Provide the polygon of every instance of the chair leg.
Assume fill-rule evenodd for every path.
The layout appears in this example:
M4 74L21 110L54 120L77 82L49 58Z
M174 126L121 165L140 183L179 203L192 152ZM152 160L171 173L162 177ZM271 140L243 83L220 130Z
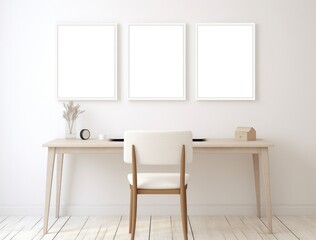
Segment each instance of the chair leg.
M185 223L186 233L188 233L188 224L187 209L187 201L186 190L185 192L185 196L184 194L185 198Z
M129 223L129 233L131 233L132 226L132 222L133 206L133 192L131 188L130 190L130 208Z
M131 240L134 240L135 236L136 225L137 209L137 190L133 189L132 192L132 197L133 201L132 206L133 204L132 217L132 227L131 236Z
M186 193L186 189L181 189L180 192L181 211L182 224L183 232L183 236L185 240L187 240L188 239L187 234L188 230L187 223L187 208Z

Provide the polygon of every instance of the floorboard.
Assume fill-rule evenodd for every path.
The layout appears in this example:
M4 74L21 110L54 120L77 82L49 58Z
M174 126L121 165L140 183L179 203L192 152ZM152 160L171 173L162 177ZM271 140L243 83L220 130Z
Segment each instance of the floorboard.
M53 221L52 225L49 225L48 233L43 236L42 231L38 232L40 233L33 239L36 240L40 239L47 240L51 240L55 238L60 232L61 230L70 218L69 216L64 216L59 218L55 221Z
M190 219L193 235L195 239L204 240L210 239L219 240L225 240L225 236L224 232L227 230L229 225L226 219L225 218L226 224L224 221L224 215L223 217L211 216L191 216Z
M5 220L1 222L0 227L0 239L4 239L8 237L10 234L15 233L21 229L21 222L24 217L20 216L11 216L5 219Z
M130 239L129 228L129 216L65 216L58 218L49 218L48 233L43 236L43 218L34 216L0 216L0 240L88 240L126 240ZM191 240L295 240L316 240L316 216L273 216L273 234L268 233L266 217L260 218L253 216L188 216L188 239ZM179 240L183 239L181 216L137 216L135 240Z
M180 216L171 216L172 239L175 240L183 240L182 221ZM188 240L193 240L192 232L191 230L189 218L188 221Z
M96 240L113 240L117 231L119 224L121 220L121 216L108 216L103 218L103 222L97 235Z
M72 240L76 239L79 234L86 223L88 219L88 217L74 216L73 216L69 218L69 219L66 223L61 229L54 239L55 240Z
M273 235L277 238L275 239L282 240L298 240L298 239L288 228L288 227L281 223L277 217L273 217ZM267 226L267 221L266 217L265 217L260 220ZM316 235L315 238L316 240Z
M298 239L303 240L315 240L316 238L316 217L314 216L282 216L278 217L279 221L289 229Z
M251 231L251 235L250 236L245 232L246 237L249 239L254 239L273 240L277 240L274 235L268 233L268 229L264 223L257 217L253 216L242 216L241 219L245 226L245 229L247 229L249 234Z
M26 217L24 218L19 222L20 228L19 230L14 231L6 238L4 239L23 240L30 240L38 233L38 229L36 227L42 218L40 217L36 217L32 216L30 217Z
M137 216L136 227L135 235L135 239L140 240L148 240L149 236L150 226L150 216ZM130 238L129 229L129 217L127 216L123 216L119 225L114 239L117 240L126 240Z
M167 240L172 240L172 232L171 217L169 216L152 216L151 219L150 238L152 240L164 239Z

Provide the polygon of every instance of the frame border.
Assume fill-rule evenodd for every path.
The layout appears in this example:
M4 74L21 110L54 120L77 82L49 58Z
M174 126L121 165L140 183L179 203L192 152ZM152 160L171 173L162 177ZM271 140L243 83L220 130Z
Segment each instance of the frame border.
M196 47L195 52L196 50L195 57L196 57L195 62L196 71L195 78L195 87L196 87L195 91L196 95L195 94L195 99L199 101L215 100L226 101L235 100L248 101L252 101L256 100L256 53L255 55L256 46L255 35L256 31L255 23L197 23L196 26L195 36L196 44L195 42ZM251 26L252 28L252 82L252 97L199 97L198 92L198 27L200 26Z
M167 100L165 101L172 100L178 100L178 101L182 100L186 100L186 64L186 23L129 23L128 26L128 37L127 41L128 55L127 62L128 60L128 86L127 90L128 94L128 100L130 101L139 100L137 101L146 100L153 101L158 100L162 101ZM130 27L132 26L182 26L183 28L183 96L181 97L131 97L130 94Z
M118 81L117 75L118 75L117 71L118 67L117 65L118 61L117 52L117 44L118 46L117 37L117 28L118 24L116 23L78 23L60 22L56 24L56 28L55 30L56 34L55 39L56 43L55 45L56 47L55 52L56 54L55 65L56 63L55 70L56 77L55 75L56 83L56 93L57 99L58 101L73 100L91 101L100 100L114 101L118 100L117 97L117 84L118 86L117 79ZM114 28L114 43L115 47L114 52L114 66L115 64L114 71L114 97L59 97L58 88L58 27L61 26L113 26Z

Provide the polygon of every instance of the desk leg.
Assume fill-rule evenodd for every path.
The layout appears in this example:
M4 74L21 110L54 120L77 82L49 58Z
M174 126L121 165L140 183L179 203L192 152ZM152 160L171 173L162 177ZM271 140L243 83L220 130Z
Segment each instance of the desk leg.
M256 199L257 213L257 217L260 218L261 216L261 204L260 187L260 180L259 163L259 155L257 154L252 154L253 158L254 176L255 181Z
M270 183L270 178L269 161L268 150L269 149L265 148L261 150L261 156L263 171L263 179L266 196L266 204L267 216L269 233L272 234L272 213L271 202Z
M48 229L48 221L50 205L51 193L52 183L54 167L55 155L55 148L48 148L47 168L46 183L45 203L44 217L44 221L43 234L46 234Z
M62 178L63 162L64 154L57 154L57 176L56 181L57 179L56 186L56 218L59 218L60 210L60 206L61 188Z

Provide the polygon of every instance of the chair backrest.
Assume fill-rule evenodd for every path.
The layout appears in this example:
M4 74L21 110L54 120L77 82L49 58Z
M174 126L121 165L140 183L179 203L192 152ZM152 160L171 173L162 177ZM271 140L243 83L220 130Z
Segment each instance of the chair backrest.
M181 161L182 146L185 145L185 159L186 163L190 163L193 159L192 140L192 132L188 131L126 131L124 135L124 161L127 163L132 163L132 145L135 145L136 152L136 156L137 164L152 165L179 165Z

